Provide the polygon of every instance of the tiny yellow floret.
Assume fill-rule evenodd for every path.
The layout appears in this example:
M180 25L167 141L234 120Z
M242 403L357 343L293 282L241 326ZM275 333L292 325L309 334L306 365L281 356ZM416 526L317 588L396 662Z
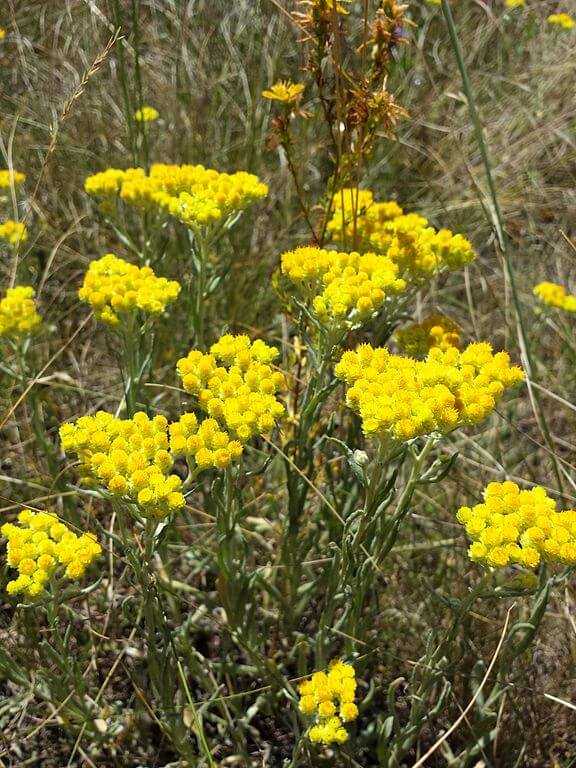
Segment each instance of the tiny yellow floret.
M6 242L11 246L15 248L27 241L26 240L28 235L26 226L23 222L19 222L9 219L0 225L0 239Z
M279 81L268 89L262 92L262 96L270 100L274 100L286 103L292 103L298 101L304 90L304 84L295 84L289 81Z
M572 30L576 26L576 22L570 14L564 12L552 14L547 17L547 20L550 25L557 26L565 30Z
M569 294L564 286L550 282L542 282L535 286L533 290L534 295L545 305L571 313L576 313L576 296Z
M0 189L8 189L13 186L18 188L26 179L26 174L13 170L0 170Z
M156 121L159 117L159 112L155 108L148 105L145 105L138 109L137 109L134 115L135 120L139 122L152 122Z

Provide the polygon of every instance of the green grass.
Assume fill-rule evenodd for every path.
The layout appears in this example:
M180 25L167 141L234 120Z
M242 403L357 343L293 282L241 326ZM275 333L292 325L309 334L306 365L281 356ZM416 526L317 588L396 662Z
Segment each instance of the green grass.
M0 46L0 165L27 172L25 191L8 196L0 215L27 220L30 236L18 255L1 250L2 294L11 281L35 285L46 328L30 350L30 369L41 375L34 385L1 381L0 522L11 520L23 504L53 510L72 525L96 532L106 553L80 587L96 586L54 610L17 606L3 588L11 576L0 549L0 766L363 766L414 766L436 744L426 766L571 766L574 752L574 594L570 580L554 585L536 636L526 649L516 647L537 604L531 595L506 593L504 573L487 577L466 556L468 541L454 515L461 504L476 504L487 481L512 479L524 487L542 484L564 509L576 506L574 322L570 315L541 311L531 291L543 279L576 286L574 233L575 179L574 33L551 30L544 21L558 3L529 1L525 10L506 11L501 1L451 3L462 59L457 59L442 9L416 0L410 4L410 43L396 50L387 85L409 113L392 136L380 134L361 181L381 200L392 199L471 239L479 256L469 267L434 281L408 308L417 319L438 308L457 320L467 340L486 339L519 361L530 354L532 386L508 395L479 429L458 430L437 446L433 457L459 455L443 482L417 487L388 556L370 571L365 605L353 614L363 584L357 574L372 561L371 538L348 551L341 544L355 532L349 516L363 507L363 490L344 448L367 448L356 422L345 413L342 387L332 390L305 430L287 426L268 441L253 442L234 493L221 476L195 485L184 512L157 536L141 528L122 530L122 511L84 487L70 457L61 452L57 429L62 422L101 409L116 412L124 397L115 341L76 296L89 262L107 252L135 259L83 188L84 178L102 169L156 163L199 163L224 171L249 170L270 185L268 198L247 211L217 249L228 270L209 301L206 334L211 340L227 330L265 339L282 350L281 367L291 372L288 404L311 402L310 360L298 351L304 338L272 288L280 254L311 239L285 155L270 134L277 107L260 95L276 79L303 80L303 32L287 17L296 5L279 0L38 3L8 2L0 21L8 34ZM361 712L347 745L333 754L310 746L297 705L297 681L341 654L356 664ZM314 86L309 85L300 104L307 115L291 122L294 164L305 205L319 221L335 159ZM184 400L174 364L193 344L189 318L181 305L159 322L151 374L141 392L150 408L177 418ZM168 226L158 238L167 252L157 271L193 285L186 228ZM141 102L157 107L162 120L143 129L131 117ZM353 2L349 23L360 41L364 2ZM135 215L126 222L136 242L146 229ZM372 340L374 327L357 332L345 343ZM408 481L408 459L397 480L400 491ZM441 745L436 742L461 717L460 725ZM566 0L561 9L576 12L574 0Z

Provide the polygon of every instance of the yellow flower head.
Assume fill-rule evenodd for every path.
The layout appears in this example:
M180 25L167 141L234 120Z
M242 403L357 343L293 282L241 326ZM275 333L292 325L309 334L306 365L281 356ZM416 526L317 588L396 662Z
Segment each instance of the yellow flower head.
M31 286L18 286L7 290L5 297L0 300L0 336L14 340L27 336L37 330L43 320L36 309L34 300L35 292Z
M12 170L0 170L0 190L12 188L12 186L17 187L21 185L26 180L26 174Z
M27 241L27 229L24 223L12 220L8 220L1 224L0 225L0 239L6 242L11 246L15 248Z
M300 696L299 709L307 717L314 718L313 723L308 732L308 737L312 742L325 744L344 743L349 738L344 724L355 720L359 713L355 701L357 684L354 667L337 659L330 663L328 670L314 673L309 679L300 684L299 689Z
M199 407L209 416L210 428L203 422L198 426L188 413L182 418L187 420L187 426L180 423L171 427L172 451L193 457L198 465L213 466L225 466L240 455L242 445L253 437L270 433L284 415L284 406L276 399L276 393L285 386L284 374L272 368L271 363L278 356L278 351L259 340L253 342L246 336L225 334L211 347L209 355L195 349L177 362L177 369L185 390L196 397ZM228 453L218 454L220 448Z
M130 419L123 420L101 410L93 416L81 416L76 422L63 424L59 430L63 449L78 456L84 473L95 480L111 494L124 497L138 505L145 517L162 518L184 506L184 498L181 491L182 482L176 474L169 474L173 464L173 457L169 450L168 424L166 419L160 415L150 419L145 413L139 412Z
M94 310L98 318L111 325L118 325L124 315L138 310L146 314L157 315L165 311L166 307L178 297L180 290L180 283L161 277L157 277L150 267L140 267L131 264L112 254L107 254L99 259L91 262L79 294L80 299L89 303Z
M307 305L310 311L322 325L357 325L364 322L382 309L389 298L403 291L407 284L398 276L399 268L385 256L372 253L361 254L331 251L314 247L301 247L283 254L281 258L281 272L291 295L296 297L298 301Z
M153 107L145 105L138 109L137 109L134 115L135 120L139 122L152 122L156 121L159 117L159 112Z
M564 286L549 282L542 282L534 287L533 292L536 297L544 304L548 306L572 313L576 312L576 296L568 294Z
M368 436L403 441L434 433L444 434L460 426L478 424L491 413L505 390L523 380L523 371L519 368L511 366L508 354L504 352L494 354L489 343L474 343L461 352L452 346L446 349L432 348L423 361L391 354L385 348L373 348L370 344L361 345L354 351L345 352L335 370L336 376L348 384L346 404L361 416L363 432Z
M529 490L522 490L513 482L507 481L502 483L493 482L486 487L483 502L473 507L460 507L457 518L473 541L469 549L469 556L474 561L491 568L502 567L514 564L531 569L536 568L542 560L552 564L576 565L576 510L557 512L555 500L549 497L545 489L539 486Z
M408 355L414 357L423 357L433 348L445 350L451 347L459 347L460 343L459 327L449 318L440 314L432 314L420 323L415 323L400 330L396 333L396 340L400 349Z
M148 176L142 168L134 168L123 171L111 168L87 178L84 185L87 192L110 205L120 200L140 211L172 216L192 228L210 226L245 209L268 194L268 187L254 175L242 171L231 174L223 173L197 165L181 165L153 164Z
M457 270L474 260L475 254L469 241L461 235L454 235L450 230L444 229L437 231L429 225L427 220L418 214L406 214L395 201L375 202L369 190L343 189L333 197L334 214L327 228L336 242L343 243L357 242L361 251L372 251L386 256L398 267L399 276L411 284L418 284L428 280L442 270Z
M5 29L0 27L0 41L4 39L6 36L6 31Z
M557 13L548 15L547 20L550 25L558 26L565 30L571 30L576 26L576 22L570 14L566 13Z
M18 570L18 578L7 583L7 592L11 595L23 593L30 597L36 597L42 594L48 581L57 574L71 580L80 579L87 568L103 551L92 534L84 533L79 536L73 532L52 513L46 512L36 512L25 508L18 516L19 526L8 522L0 528L0 533L8 539L7 552L8 565Z
M292 103L297 101L301 96L304 90L304 84L295 84L289 81L279 81L268 89L263 91L262 96L267 99L279 101L285 103Z
M525 7L525 0L505 0L505 6L512 9Z

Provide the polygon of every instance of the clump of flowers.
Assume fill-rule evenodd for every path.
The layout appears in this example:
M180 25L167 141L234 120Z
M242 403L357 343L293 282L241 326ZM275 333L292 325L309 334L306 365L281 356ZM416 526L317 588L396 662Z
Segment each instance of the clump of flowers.
M175 217L191 228L213 225L243 210L268 194L268 187L254 175L241 171L233 174L221 173L213 169L208 169L201 165L183 165L153 164L148 176L142 168L133 168L125 171L110 169L86 178L85 191L99 198L108 206L119 199L141 211L148 211Z
M138 109L137 109L134 115L135 120L139 122L152 122L156 121L159 117L159 112L153 106L145 105Z
M177 422L170 424L170 450L174 456L184 456L189 462L193 462L199 471L210 468L225 469L241 457L243 450L243 444L238 440L231 439L227 431L221 428L217 420L212 418L207 418L200 422L194 413L184 413Z
M570 14L564 12L552 14L547 17L547 20L550 25L557 26L565 30L571 30L576 26L576 22Z
M328 670L314 673L309 680L304 681L299 687L300 696L299 709L304 715L315 718L315 724L308 730L308 737L312 742L325 744L344 743L348 738L348 733L344 725L355 720L359 713L355 700L357 683L353 666L336 659L329 666Z
M555 500L549 497L545 489L539 486L528 490L522 490L513 482L507 481L502 483L492 482L485 489L483 502L473 507L460 507L456 517L464 526L468 535L473 541L469 549L469 555L472 560L486 566L494 568L515 564L530 568L536 568L542 560L553 564L576 565L576 510L558 512Z
M131 264L112 254L107 254L99 259L91 262L79 294L80 299L89 303L99 319L111 325L117 325L121 322L122 316L138 310L148 315L158 315L165 311L166 307L178 297L181 285L176 281L156 276L151 267L141 267Z
M458 326L449 318L441 314L432 314L419 323L414 323L396 332L396 340L401 350L411 357L424 357L431 349L436 348L443 350L453 347L459 348L460 344L460 335Z
M41 325L42 319L36 308L34 299L35 291L31 286L19 286L7 289L6 295L0 301L0 336L13 340L22 338L34 332Z
M78 456L83 471L114 495L125 498L137 504L146 517L163 518L171 512L183 508L185 501L181 490L182 482L176 474L168 474L173 465L173 457L169 451L168 423L164 416L158 415L151 419L143 412L135 413L132 419L120 419L107 412L100 411L93 416L83 416L73 423L66 423L61 426L60 433L63 449Z
M75 580L81 578L90 564L101 554L101 548L93 535L85 532L79 536L73 532L53 514L48 512L36 512L25 508L18 516L19 526L8 522L0 528L0 533L8 539L7 552L8 565L18 570L18 577L7 584L7 592L11 595L23 593L31 597L37 597L43 593L49 580L55 576L61 575L65 578Z
M385 256L372 253L361 254L331 251L314 247L301 247L283 254L281 258L281 273L290 284L291 294L306 304L321 324L363 322L383 308L387 299L405 290L406 282L398 276L398 266Z
M195 349L177 362L177 369L185 390L196 397L200 408L219 424L232 437L232 446L221 446L231 452L231 459L238 451L235 441L243 444L255 436L267 434L273 429L284 414L284 408L274 395L286 385L284 375L272 368L271 363L278 356L278 351L259 340L252 342L247 336L226 334L213 344L208 355ZM211 446L206 446L212 453L216 454L216 444L213 440ZM192 453L198 462L198 450ZM223 441L223 437L218 436L217 441ZM195 449L197 444L195 439L192 444ZM216 455L210 458L216 463ZM183 450L180 443L177 450Z
M270 100L274 100L285 103L293 103L299 100L304 90L304 84L295 84L289 81L278 81L277 83L262 92L262 96Z
M24 173L13 170L8 170L4 169L0 171L0 189L10 189L12 186L17 187L21 185L25 181L26 177Z
M0 225L0 240L7 242L10 246L15 247L23 243L27 240L27 229L24 223L15 221L9 219Z
M348 384L347 405L361 416L363 433L383 440L387 438L403 441L434 433L446 433L460 426L478 424L492 412L505 390L523 380L522 369L510 365L510 360L506 351L494 354L489 343L474 343L461 352L453 347L444 350L437 348L431 349L424 361L390 354L385 348L374 348L368 344L359 346L356 351L345 352L335 370L336 376Z
M375 202L370 190L343 189L333 197L334 214L327 228L336 242L353 242L362 251L372 251L385 255L399 267L399 276L412 283L423 282L443 270L456 270L472 262L476 256L472 246L466 238L447 229L435 230L424 217L413 213L405 214L395 201Z
M542 282L534 287L533 292L536 297L545 305L572 313L576 312L576 296L568 294L565 287L551 282Z

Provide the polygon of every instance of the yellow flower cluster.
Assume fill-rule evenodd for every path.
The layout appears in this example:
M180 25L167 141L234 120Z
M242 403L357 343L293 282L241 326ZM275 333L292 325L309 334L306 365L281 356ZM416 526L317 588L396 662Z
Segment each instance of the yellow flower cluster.
M31 286L18 286L7 290L5 297L0 300L0 337L15 339L21 338L34 332L42 322L42 318L37 311L34 300L35 292Z
M505 0L505 6L512 9L516 8L525 7L525 0Z
M473 541L469 549L469 555L472 560L490 567L504 567L515 563L530 568L536 568L541 560L554 564L576 565L576 510L557 512L555 500L549 497L545 489L538 486L530 490L522 490L513 482L507 481L502 483L492 482L486 487L483 502L473 507L461 507L456 516L465 527L467 533Z
M558 26L565 30L569 30L573 29L576 25L576 21L567 13L562 12L549 15L547 18L548 24Z
M304 90L304 84L295 84L289 81L279 81L268 89L263 91L262 96L270 100L274 100L286 103L292 103L298 100L301 96Z
M7 583L7 592L12 595L23 593L31 597L36 597L44 592L47 582L56 574L59 566L63 566L63 577L73 580L81 578L86 569L101 553L101 548L92 534L85 533L79 536L74 533L52 513L40 512L24 509L18 516L20 526L10 523L4 524L0 531L8 540L7 555L8 565L18 569L18 578Z
M5 29L0 27L0 41L4 39L6 35L6 31Z
M460 343L459 328L451 319L441 314L433 314L424 319L421 323L415 323L397 331L396 340L400 349L408 355L414 357L423 357L433 348L445 350L451 347L459 347Z
M93 308L98 318L111 325L118 325L121 320L121 315L139 310L145 313L155 315L162 313L168 304L178 297L180 290L180 283L161 277L157 277L150 267L137 267L112 254L107 254L99 259L91 262L79 294L80 299L89 303Z
M505 390L523 380L523 373L520 368L511 366L507 352L493 353L489 343L474 343L461 352L453 346L445 350L433 348L423 361L390 354L385 348L374 348L368 344L359 346L356 351L345 352L335 370L336 376L348 384L347 405L361 416L363 430L366 435L405 441L423 435L448 432L459 426L479 423L490 414Z
M395 201L381 202L375 202L373 194L370 190L357 188L343 188L332 197L333 218L328 222L327 229L331 234L333 239L338 242L351 242L355 236L359 236L366 241L370 236L379 231L383 224L403 215L403 210Z
M292 291L296 291L299 298L308 304L321 323L364 321L383 307L387 297L402 292L406 287L405 281L398 277L398 267L388 257L372 253L361 254L331 251L314 247L301 247L285 253L281 256L281 274L290 282Z
M16 187L20 186L26 179L26 175L20 172L12 170L0 170L0 189L8 189L13 186Z
M86 178L85 189L89 194L111 201L119 196L124 202L141 210L171 215L191 227L206 226L216 223L242 210L268 194L268 187L254 175L241 171L233 174L221 173L213 169L207 169L201 165L181 165L153 164L148 175L140 168L124 170L110 169Z
M352 665L336 660L331 663L327 672L317 672L299 686L299 690L301 697L299 704L300 711L307 716L314 716L316 723L309 729L308 736L312 742L327 744L347 742L348 734L343 723L354 721L358 716L358 709L355 703L356 685L355 671Z
M184 413L178 422L170 424L170 450L174 456L184 456L195 463L199 470L212 468L223 469L239 459L243 451L243 444L237 440L232 440L227 432L221 428L217 420L212 418L205 419L199 423L195 413Z
M284 414L284 407L274 396L285 384L284 374L273 369L270 364L278 355L277 351L260 340L253 342L246 336L226 334L210 348L210 355L194 350L177 362L177 369L185 390L197 397L200 407L232 436L232 443L221 448L231 452L231 458L238 450L234 441L244 444L252 437L269 433ZM211 444L204 446L213 453L213 459L216 466L218 443L224 439L216 430ZM177 450L183 450L181 441ZM197 446L196 439L191 445ZM197 450L195 456L199 459Z
M159 117L159 112L153 107L145 105L141 108L137 109L134 115L135 120L139 122L151 122L156 121Z
M24 223L12 220L8 220L1 224L0 225L0 240L3 240L15 248L27 240L27 229Z
M328 225L328 230L336 242L357 242L361 251L373 251L385 255L399 267L399 276L416 283L428 279L442 270L457 270L474 260L475 254L469 240L446 229L436 231L424 217L413 213L405 214L396 202L375 202L370 190L344 189L333 197L334 215Z
M138 412L130 420L123 420L101 410L93 416L83 416L74 423L64 423L59 430L64 451L78 454L83 469L89 476L95 479L112 494L125 497L138 504L145 516L163 518L173 511L182 508L185 502L181 489L181 480L177 475L168 474L173 464L173 458L169 451L168 423L165 417L158 415L151 419L144 413Z
M576 312L576 296L568 294L565 287L551 282L542 282L534 287L533 292L536 297L543 303L549 306L572 313Z

